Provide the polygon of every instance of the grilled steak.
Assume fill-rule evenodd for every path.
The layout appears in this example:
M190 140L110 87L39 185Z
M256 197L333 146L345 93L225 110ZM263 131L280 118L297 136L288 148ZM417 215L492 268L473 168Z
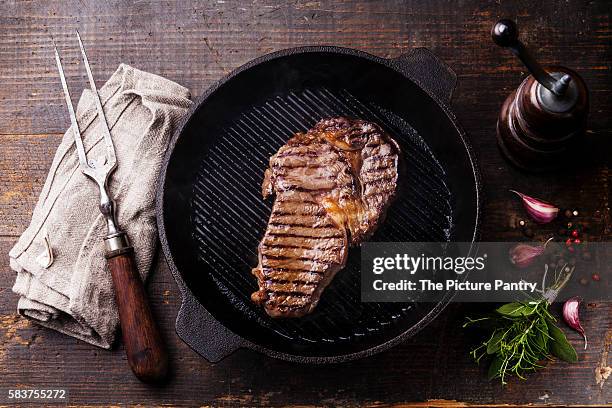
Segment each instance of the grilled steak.
M257 277L259 288L251 297L254 302L262 305L271 317L300 317L314 310L324 289L345 265L349 246L358 244L370 237L384 217L387 209L396 191L398 176L399 149L395 141L373 123L343 118L333 118L320 121L306 133L297 133L270 158L270 167L266 170L262 190L264 198L275 194L275 200L265 234L259 246L259 263L251 272Z

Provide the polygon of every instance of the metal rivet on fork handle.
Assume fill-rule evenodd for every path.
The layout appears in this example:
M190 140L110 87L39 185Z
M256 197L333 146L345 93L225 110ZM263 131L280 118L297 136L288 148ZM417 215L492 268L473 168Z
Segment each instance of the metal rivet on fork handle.
M106 252L105 256L112 276L122 329L122 336L129 364L135 375L142 381L153 382L163 379L167 373L168 359L166 351L146 298L146 293L136 266L133 247L131 247L126 233L120 230L115 218L115 204L108 192L108 179L117 166L117 160L114 146L109 128L81 38L77 30L76 33L102 130L106 152L105 159L88 161L58 51L54 43L55 57L68 109L81 171L98 185L100 194L99 209L105 218L107 226L107 235L104 239Z

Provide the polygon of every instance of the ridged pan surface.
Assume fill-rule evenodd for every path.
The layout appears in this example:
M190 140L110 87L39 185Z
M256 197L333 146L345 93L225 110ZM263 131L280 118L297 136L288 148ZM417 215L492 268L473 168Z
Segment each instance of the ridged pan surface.
M393 89L382 90L346 81L337 81L323 59L322 67L310 66L310 70L327 69L319 79L289 81L234 106L228 100L224 113L213 107L197 121L206 125L187 125L187 138L192 141L176 148L182 153L169 166L166 183L165 216L166 231L172 256L187 286L210 313L232 331L250 342L275 351L302 356L330 356L355 353L387 342L418 323L434 308L434 304L408 303L361 303L360 298L360 248L351 248L346 267L339 272L323 294L316 310L306 317L290 319L273 319L250 300L250 294L257 290L257 281L250 271L257 263L257 248L266 228L273 200L261 198L261 184L269 159L294 133L306 131L321 119L337 116L359 118L377 123L397 141L402 151L404 167L397 197L371 241L388 242L417 241L442 241L473 236L473 231L457 234L456 212L465 200L456 197L457 187L447 168L426 136L413 127L405 113L394 110L395 103L386 104L385 91L392 100ZM294 73L289 66L281 69L286 76ZM419 96L407 94L407 100ZM443 149L442 156L450 156Z
M365 119L380 124L398 142L405 157L409 158L408 168L401 183L402 188L386 219L372 240L388 242L415 241L448 241L451 222L450 192L446 186L444 171L420 136L407 124L381 109L358 100L347 91L333 92L323 87L280 96L246 110L230 125L222 130L216 145L212 147L203 161L194 185L192 217L199 258L220 290L230 299L234 307L248 319L255 319L271 331L270 335L282 336L291 341L306 343L350 341L380 330L411 311L412 304L360 303L360 285L359 248L351 248L349 262L328 287L314 313L299 319L271 319L261 308L250 301L250 294L257 290L256 280L249 272L257 263L257 249L270 215L272 200L262 200L260 187L269 158L296 132L305 132L322 118L344 116Z

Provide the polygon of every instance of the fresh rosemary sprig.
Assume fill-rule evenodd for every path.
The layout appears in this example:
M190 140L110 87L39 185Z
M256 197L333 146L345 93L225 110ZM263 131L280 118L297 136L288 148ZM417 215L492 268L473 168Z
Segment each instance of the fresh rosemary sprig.
M489 379L500 378L502 384L507 384L506 378L513 375L525 380L524 374L531 372L543 367L542 362L550 359L554 356L569 362L577 361L576 351L556 324L556 320L549 311L549 306L560 289L567 281L573 270L564 265L561 270L561 276L555 276L555 283L543 293L541 298L529 301L508 303L498 307L492 315L476 319L467 318L464 328L475 325L487 327L489 331L483 342L470 352L477 363L489 356L492 358L488 372Z

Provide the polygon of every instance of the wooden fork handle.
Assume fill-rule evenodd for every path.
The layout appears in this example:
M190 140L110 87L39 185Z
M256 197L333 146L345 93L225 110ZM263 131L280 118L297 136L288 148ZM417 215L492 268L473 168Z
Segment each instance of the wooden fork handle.
M106 238L107 248L106 258L112 276L119 313L123 341L130 367L137 378L144 382L158 382L166 376L168 365L168 356L147 300L144 286L137 269L134 256L134 249L128 243L124 233L122 233L125 245L108 246L108 241L111 237Z

